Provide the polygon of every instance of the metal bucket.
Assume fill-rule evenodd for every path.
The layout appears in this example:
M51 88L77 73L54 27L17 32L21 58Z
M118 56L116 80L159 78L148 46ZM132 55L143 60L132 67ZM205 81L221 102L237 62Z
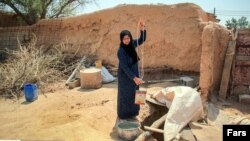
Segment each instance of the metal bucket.
M140 124L137 122L131 122L128 121L124 122L118 123L117 127L118 131L118 134L121 139L129 141L134 140L138 137L141 132L140 129Z

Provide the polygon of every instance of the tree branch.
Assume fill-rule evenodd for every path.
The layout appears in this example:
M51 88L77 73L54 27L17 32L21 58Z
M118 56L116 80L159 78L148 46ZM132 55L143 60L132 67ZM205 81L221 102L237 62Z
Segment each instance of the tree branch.
M46 2L46 8L51 4L53 0L49 0L47 4Z
M33 24L32 21L31 21L19 10L18 9L13 3L10 2L12 1L4 0L0 0L0 2L6 4L7 5L15 11L17 15L21 17L26 23L30 25Z
M63 11L67 6L68 5L77 0L69 0L61 6L58 12L51 16L51 18L55 18L59 17L60 14L64 12Z

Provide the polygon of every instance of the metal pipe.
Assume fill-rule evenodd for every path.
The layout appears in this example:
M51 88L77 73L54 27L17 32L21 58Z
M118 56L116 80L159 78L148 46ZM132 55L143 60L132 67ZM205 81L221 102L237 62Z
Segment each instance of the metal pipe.
M146 80L145 83L154 83L165 82L169 82L180 81L182 79L166 79L162 80Z

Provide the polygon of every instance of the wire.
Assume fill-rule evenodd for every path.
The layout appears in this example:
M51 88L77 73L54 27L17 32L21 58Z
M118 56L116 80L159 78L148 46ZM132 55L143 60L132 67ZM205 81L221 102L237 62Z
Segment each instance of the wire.
M214 13L215 15L222 16L241 16L250 17L250 11L245 11L231 10L211 10L207 12Z
M242 15L230 14L217 14L215 15L222 16L238 16L242 17L242 16L246 17L250 17L250 13L249 15Z

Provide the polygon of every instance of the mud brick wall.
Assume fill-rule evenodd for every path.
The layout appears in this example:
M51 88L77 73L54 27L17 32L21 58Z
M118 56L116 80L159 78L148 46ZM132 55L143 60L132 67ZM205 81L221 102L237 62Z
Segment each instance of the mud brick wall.
M229 33L225 28L213 22L216 20L209 14L204 11L197 5L189 3L182 3L173 5L121 5L113 8L100 11L89 14L52 20L40 20L36 25L21 27L19 30L14 27L7 28L0 27L0 50L4 48L13 48L17 47L17 43L16 38L19 37L21 41L25 43L33 33L37 36L38 44L51 45L65 42L70 46L66 52L73 52L77 51L81 56L90 55L95 55L106 64L116 67L118 66L117 52L120 42L119 35L122 30L127 29L131 31L134 39L137 38L137 24L141 17L146 21L147 39L144 45L144 68L154 69L166 67L175 70L200 73L200 85L203 95L207 96L210 90L216 90L219 85L223 63L225 55L225 49L228 43ZM142 58L140 50L139 57Z
M236 45L236 59L235 68L233 74L234 72L234 84L237 85L250 85L250 29L246 29L242 30L239 30L239 32Z
M203 27L201 23L213 20L209 14L205 12L197 5L189 3L181 3L183 4L169 5L124 5L109 9L104 10L89 14L55 20L42 20L32 26L22 27L27 30L12 28L0 28L0 48L14 48L17 44L16 39L18 35L20 39L23 43L32 33L35 33L39 44L57 44L61 42L66 42L69 47L68 51L71 52L78 50L81 56L88 55L95 55L105 63L117 67L118 63L117 52L120 42L119 35L122 30L126 29L130 30L134 38L137 38L137 25L141 17L145 20L148 34L144 49L144 68L158 68L167 67L183 71L200 72L200 60L202 47L201 38ZM139 52L140 58L142 58L140 50Z

